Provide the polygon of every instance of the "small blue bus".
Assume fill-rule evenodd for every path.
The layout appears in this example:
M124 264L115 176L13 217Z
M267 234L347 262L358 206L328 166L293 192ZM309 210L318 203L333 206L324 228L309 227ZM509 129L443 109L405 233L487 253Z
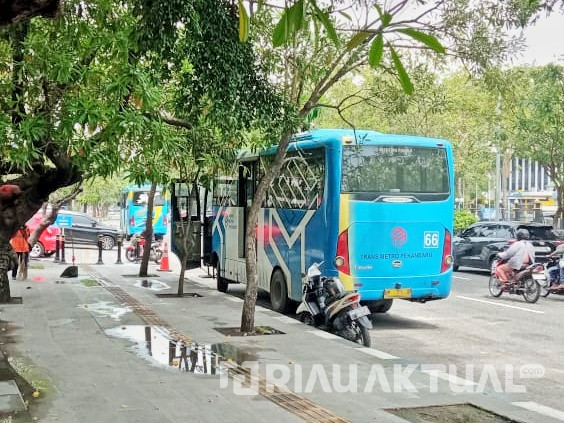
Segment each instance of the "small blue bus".
M147 216L147 204L149 196L150 185L132 185L123 189L120 202L121 209L120 222L121 228L128 240L134 235L141 233L145 228ZM170 199L168 193L161 188L163 187L158 187L154 197L153 214L153 231L156 239L160 239L166 234L167 230Z
M348 290L358 290L364 303L374 312L386 312L395 298L423 302L445 298L451 291L454 199L454 172L452 146L447 140L412 136L384 134L372 131L324 129L294 135L281 174L272 184L259 214L257 229L257 263L259 287L269 292L274 310L285 311L290 299L299 301L301 296L301 276L313 262L324 262L322 269L327 276L338 276ZM211 256L217 273L217 288L226 292L229 283L244 283L246 279L244 239L247 213L260 178L273 162L276 147L259 153L241 153L234 174L217 182L214 197Z

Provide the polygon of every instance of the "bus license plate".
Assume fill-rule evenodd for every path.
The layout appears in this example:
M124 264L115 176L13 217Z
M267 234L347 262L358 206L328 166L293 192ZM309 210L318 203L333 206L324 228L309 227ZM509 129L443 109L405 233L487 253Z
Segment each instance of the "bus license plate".
M355 320L361 317L371 314L369 309L365 306L361 306L363 307L356 308L349 311L348 313L351 320Z
M412 293L411 289L403 288L405 289L385 289L384 292L384 297L385 299L396 298L411 298L412 294Z

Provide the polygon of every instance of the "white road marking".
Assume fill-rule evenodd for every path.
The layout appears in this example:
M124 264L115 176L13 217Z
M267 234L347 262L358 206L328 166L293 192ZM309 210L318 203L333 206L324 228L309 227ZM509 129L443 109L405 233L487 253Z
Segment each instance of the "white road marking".
M429 375L433 375L439 379L447 381L451 384L459 385L463 386L470 385L477 385L477 383L467 379L461 378L455 375L440 371L434 370L421 370L421 372Z
M563 411L539 404L535 402L530 401L528 402L512 402L511 404L528 410L533 411L546 416L562 421L564 421L564 413Z
M364 353L368 355L374 356L381 359L385 360L398 359L399 357L392 355L382 351L371 348L365 347L360 347L355 349L357 350Z
M311 330L307 332L309 332L319 337L326 339L339 339L340 337L334 334L327 332L326 332L319 330Z
M453 279L455 279L468 280L469 281L473 279L469 278L468 278L456 276L452 276Z
M497 302L478 299L464 296L457 296L457 298L473 301L478 302L494 305L509 308L516 309L533 313L542 314L544 314L544 311L535 310L527 308L516 306L501 303Z

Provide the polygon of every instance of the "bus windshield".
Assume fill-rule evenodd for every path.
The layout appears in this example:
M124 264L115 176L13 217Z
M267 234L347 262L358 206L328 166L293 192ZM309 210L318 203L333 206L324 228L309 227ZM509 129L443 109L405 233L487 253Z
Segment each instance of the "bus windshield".
M356 199L371 201L383 195L388 196L409 196L418 201L440 201L449 197L449 183L446 150L442 148L406 146L358 145L360 146L344 146L343 152L341 192L356 194Z

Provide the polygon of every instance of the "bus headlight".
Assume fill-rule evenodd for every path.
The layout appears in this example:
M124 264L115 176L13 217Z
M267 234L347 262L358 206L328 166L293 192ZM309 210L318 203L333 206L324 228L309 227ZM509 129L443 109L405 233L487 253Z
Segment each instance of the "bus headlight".
M454 260L452 255L448 255L444 257L444 263L449 266L453 264Z
M339 256L337 256L334 261L336 267L342 267L345 263L345 259L343 257Z

